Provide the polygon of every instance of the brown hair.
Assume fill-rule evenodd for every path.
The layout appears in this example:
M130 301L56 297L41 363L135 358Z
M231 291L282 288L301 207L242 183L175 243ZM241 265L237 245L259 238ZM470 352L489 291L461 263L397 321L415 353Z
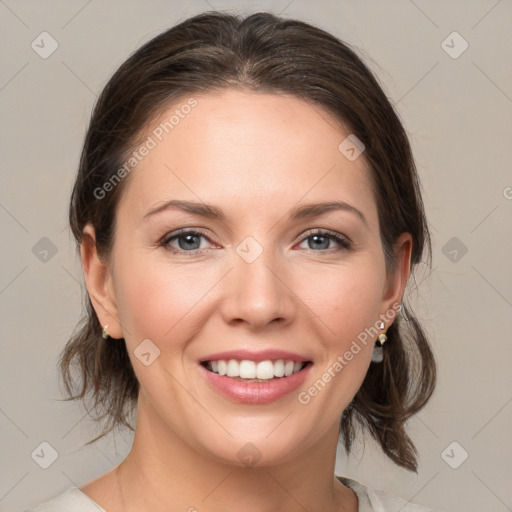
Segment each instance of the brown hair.
M153 118L168 104L191 94L237 87L257 92L288 93L321 107L343 123L365 146L364 158L368 164L376 194L382 244L388 270L394 267L393 244L401 233L408 232L413 236L412 269L420 262L425 251L430 262L431 247L418 178L407 136L392 106L373 75L350 47L325 31L300 21L280 18L268 13L258 13L245 17L215 12L207 12L184 21L147 42L124 62L108 82L95 105L85 140L69 210L70 226L79 247L84 227L89 222L95 227L97 251L107 261L114 239L116 206L128 179L124 178L103 198L94 193L115 175ZM436 366L428 341L419 323L404 302L402 312L389 329L382 362L371 364L362 386L342 415L340 429L346 450L350 452L357 424L366 428L396 464L417 472L417 452L404 427L407 420L425 405L435 388ZM80 399L92 404L96 421L106 421L106 427L97 439L118 426L124 425L133 430L128 418L137 402L139 385L129 359L124 340L109 342L102 338L102 328L87 294L85 315L64 349L59 362L68 400ZM77 366L80 376L78 384L72 377L71 368Z

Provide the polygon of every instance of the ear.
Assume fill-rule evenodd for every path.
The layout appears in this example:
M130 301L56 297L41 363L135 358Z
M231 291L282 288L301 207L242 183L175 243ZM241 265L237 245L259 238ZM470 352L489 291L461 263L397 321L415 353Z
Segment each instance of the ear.
M120 325L111 272L108 264L99 257L97 251L95 237L95 229L91 224L87 224L83 230L82 239L80 247L81 261L87 288L92 303L100 323L104 327L108 325L107 332L113 338L124 338L122 327Z
M388 276L383 296L382 309L381 314L384 315L389 311L394 311L393 320L386 325L387 329L393 321L397 311L397 305L401 303L405 289L410 273L410 269L413 241L410 233L402 233L398 238L394 245L395 265L394 269Z

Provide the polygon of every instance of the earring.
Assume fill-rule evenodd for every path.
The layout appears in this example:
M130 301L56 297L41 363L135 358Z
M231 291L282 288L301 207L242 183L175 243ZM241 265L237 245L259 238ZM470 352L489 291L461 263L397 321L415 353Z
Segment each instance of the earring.
M107 331L108 325L108 324L104 326L102 331L102 335L103 339L105 339L109 338L110 335L109 335Z
M382 345L387 341L387 337L384 331L383 333L379 334L379 335L374 347L371 358L372 362L378 363L382 362L383 358L383 350ZM383 330L385 327L384 321L379 323L379 329Z
M381 347L387 340L387 335L385 333L381 333L378 337L378 341Z

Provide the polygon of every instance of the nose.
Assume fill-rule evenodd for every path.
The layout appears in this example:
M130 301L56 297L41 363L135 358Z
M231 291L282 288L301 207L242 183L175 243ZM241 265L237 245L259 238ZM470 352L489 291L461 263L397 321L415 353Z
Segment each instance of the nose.
M224 299L221 306L221 313L225 321L230 324L243 324L249 329L255 331L278 325L283 326L292 322L296 309L293 292L287 284L286 262L278 261L278 257L270 250L265 250L251 263L235 252L233 258L233 268L227 277Z

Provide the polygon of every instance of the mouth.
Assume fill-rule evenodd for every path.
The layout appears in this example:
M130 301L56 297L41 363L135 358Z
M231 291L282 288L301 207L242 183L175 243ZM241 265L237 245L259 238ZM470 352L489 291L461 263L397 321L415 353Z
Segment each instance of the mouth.
M277 359L261 359L261 353L257 361L249 359L224 359L216 358L201 361L198 367L208 383L215 392L235 403L242 404L261 405L286 399L291 396L296 389L303 385L309 375L313 362L309 360Z
M254 383L267 383L294 375L304 370L312 365L312 361L298 361L283 359L256 361L245 359L241 360L233 359L204 360L200 364L209 372L241 382Z

